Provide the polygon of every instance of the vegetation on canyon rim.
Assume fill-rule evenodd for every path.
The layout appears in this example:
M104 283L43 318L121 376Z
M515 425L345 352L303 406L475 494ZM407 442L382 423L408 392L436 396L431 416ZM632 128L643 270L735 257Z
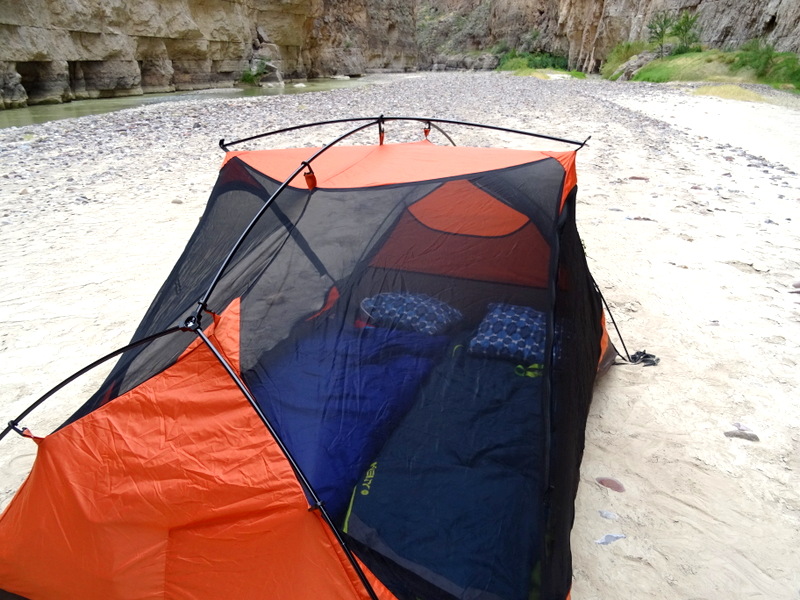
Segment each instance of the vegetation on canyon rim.
M790 52L776 53L774 46L759 39L750 40L737 50L704 49L699 44L699 32L696 27L697 15L692 15L687 11L683 11L677 16L664 12L656 14L648 24L648 41L622 42L613 48L601 69L602 76L609 79L617 79L621 74L620 67L632 57L643 52L655 52L659 57L643 67L634 75L633 80L655 82L680 81L712 81L768 84L775 87L800 89L800 61L796 54Z
M648 24L648 39L621 43L614 47L601 68L602 77L616 80L621 74L620 67L632 57L645 52L656 52L657 58L639 70L632 78L637 81L661 82L676 81L708 81L770 84L775 87L800 89L800 61L797 54L776 52L773 46L759 39L751 40L737 50L704 49L699 43L700 33L697 26L698 15L685 10L676 15L666 12L657 13ZM539 33L533 29L517 47L511 47L505 40L497 44L490 51L499 57L498 70L511 71L518 75L539 76L542 71L551 70L568 72L574 77L586 77L583 73L569 70L567 57L532 50Z
M664 11L656 13L647 24L647 39L622 42L612 49L601 67L601 76L612 80L621 77L620 67L631 58L644 52L656 54L655 59L635 73L633 80L655 82L678 81L711 81L737 83L767 83L776 87L800 89L800 65L797 54L776 52L773 46L760 40L750 41L737 50L707 49L700 45L699 14L688 10L676 12ZM496 40L491 47L486 46L486 24L490 17L491 3L483 0L468 15L445 11L431 3L423 3L418 14L417 43L423 53L432 56L446 56L494 54L498 70L526 76L545 77L554 71L568 73L574 77L586 77L584 73L569 70L569 62L566 56L544 51L541 32L534 28L505 39Z

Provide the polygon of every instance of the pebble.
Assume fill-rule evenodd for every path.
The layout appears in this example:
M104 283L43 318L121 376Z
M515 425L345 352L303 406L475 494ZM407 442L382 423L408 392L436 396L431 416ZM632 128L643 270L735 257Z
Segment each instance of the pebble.
M759 442L760 440L757 434L750 431L745 431L737 429L736 430L728 431L724 433L725 436L731 438L738 438L753 442Z
M609 477L597 477L596 480L597 483L612 490L620 493L625 491L625 487L621 482L616 479Z
M606 534L601 538L594 541L600 545L608 545L612 543L621 539L625 539L626 536L623 534Z

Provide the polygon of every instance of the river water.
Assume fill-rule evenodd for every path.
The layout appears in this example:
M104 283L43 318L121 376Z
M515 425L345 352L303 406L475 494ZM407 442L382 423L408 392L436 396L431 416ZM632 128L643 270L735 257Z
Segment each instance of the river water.
M227 88L160 94L151 94L125 97L87 100L78 100L66 103L49 105L41 105L15 109L0 110L0 129L41 123L54 120L106 113L147 104L185 100L195 98L221 98L306 93L361 86L377 81L378 76L366 76L352 79L321 79L298 82L286 82L284 87L263 88L259 87Z

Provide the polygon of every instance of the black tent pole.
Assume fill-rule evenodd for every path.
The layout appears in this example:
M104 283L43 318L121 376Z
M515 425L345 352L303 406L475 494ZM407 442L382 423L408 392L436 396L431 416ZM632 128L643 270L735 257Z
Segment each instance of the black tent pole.
M292 180L300 174L312 162L327 150L348 137L380 122L378 117L343 134L328 144L318 150L309 158L301 163L265 202L255 215L227 255L212 281L207 291L201 300L195 314L186 321L186 326L191 328L195 320L199 323L202 312L207 310L207 304L212 294L227 268L251 231L276 199L288 186ZM287 128L291 130L297 128Z
M231 146L254 140L301 129L349 122L370 121L370 122L411 121L423 123L429 123L446 124L479 128L534 137L583 147L589 139L582 142L522 130L518 130L499 126L488 125L456 120L433 118L397 116L396 117L378 116L380 117L342 119L310 123L272 131L229 142L222 139L219 143L220 147L227 152ZM445 134L451 142L453 141Z
M45 401L72 382L81 376L105 362L127 351L142 345L153 341L161 337L184 330L182 327L173 327L162 332L151 335L131 343L110 353L95 361L70 376L54 387L34 402L16 418L10 421L7 426L0 434L0 440L13 430L22 435L24 430L19 428L19 422Z
M307 478L275 430L251 393L240 377L222 354L205 334L198 323L193 329L223 367L250 404L286 458L302 486L312 498L314 505L312 509L318 510L323 519L330 528L366 590L372 600L378 599L371 585L355 557L338 530L329 514Z

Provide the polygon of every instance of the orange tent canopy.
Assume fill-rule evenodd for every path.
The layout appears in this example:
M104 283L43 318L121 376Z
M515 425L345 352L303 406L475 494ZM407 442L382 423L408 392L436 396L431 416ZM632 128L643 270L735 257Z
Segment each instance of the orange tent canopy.
M466 174L508 168L555 157L564 167L567 175L564 188L568 192L575 185L575 150L557 152L491 148L440 146L427 141L410 143L357 146L336 146L336 152L324 152L311 163L319 188L342 189L392 185L461 176ZM312 157L321 148L295 148L251 151L229 151L223 164L236 156L261 173L278 181L284 181L305 161ZM306 179L300 174L289 183L293 187L306 189Z

